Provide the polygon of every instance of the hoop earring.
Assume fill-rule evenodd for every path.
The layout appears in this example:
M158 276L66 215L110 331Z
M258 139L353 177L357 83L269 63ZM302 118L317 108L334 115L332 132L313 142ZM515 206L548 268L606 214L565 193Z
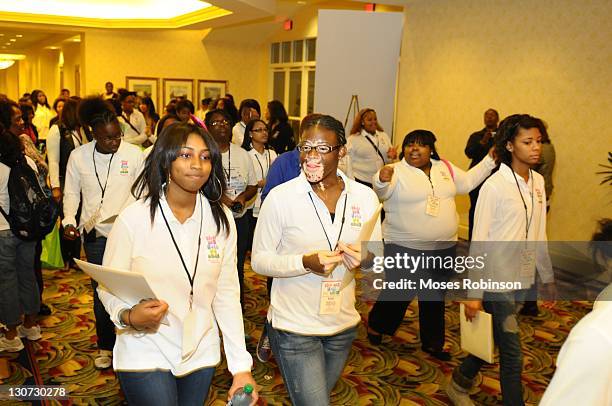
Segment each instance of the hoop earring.
M219 187L219 194L218 198L214 199L206 198L211 202L216 203L220 201L223 194L222 186L220 181L216 174L214 174L214 180L218 183Z

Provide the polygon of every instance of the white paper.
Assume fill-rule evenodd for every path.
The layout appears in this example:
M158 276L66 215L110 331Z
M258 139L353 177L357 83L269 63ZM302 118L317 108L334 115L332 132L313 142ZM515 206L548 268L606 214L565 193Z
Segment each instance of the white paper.
M374 212L370 219L363 223L360 232L357 243L360 244L369 241L376 225L384 204L380 203ZM345 273L342 281L341 290L343 290L354 278L354 271L346 269L348 270Z
M75 262L79 268L117 297L126 303L130 306L137 304L143 299L153 298L157 297L141 273L130 271L120 270L89 263L75 258ZM166 315L161 324L168 324Z
M470 323L465 316L465 307L462 302L460 305L460 326L461 348L465 351L489 363L493 363L494 357L494 343L493 336L492 315L480 310Z

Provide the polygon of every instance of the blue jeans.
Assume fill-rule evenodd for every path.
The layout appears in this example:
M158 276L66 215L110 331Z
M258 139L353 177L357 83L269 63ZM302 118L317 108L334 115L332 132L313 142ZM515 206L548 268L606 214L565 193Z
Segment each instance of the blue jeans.
M98 349L112 351L115 343L115 327L99 298L97 291L98 283L92 279L91 282L93 290L93 297L94 299L93 308L96 321L96 332ZM107 239L104 237L98 237L92 242L85 242L84 247L88 262L95 264L101 265L103 258Z
M272 350L278 364L293 405L298 406L322 406L330 404L330 395L342 372L351 349L352 343L357 334L357 328L353 327L332 336L305 336L274 329L268 321L266 325Z
M36 315L40 308L40 298L34 270L35 241L23 241L14 236L10 230L2 230L0 234L0 321L8 327L13 327L21 324L21 316L25 314L30 315Z
M216 369L212 367L198 370L178 378L168 371L117 372L121 387L129 405L146 405L171 406L178 405L182 406L203 405L207 397L210 385Z
M499 348L500 364L500 379L504 406L523 406L523 391L521 382L522 364L522 354L519 333L519 327L516 314L515 292L506 293L485 293L483 299L484 310L491 314L493 319L493 331L494 339ZM485 362L472 355L468 355L461 365L453 372L453 379L458 385L466 389L470 388L474 379Z

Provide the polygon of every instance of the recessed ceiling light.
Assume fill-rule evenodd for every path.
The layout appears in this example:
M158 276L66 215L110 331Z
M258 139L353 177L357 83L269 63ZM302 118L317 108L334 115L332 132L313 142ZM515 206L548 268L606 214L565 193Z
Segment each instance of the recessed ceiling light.
M18 34L17 33L16 38L21 38L24 36L20 34Z
M17 40L13 38L13 39L8 40L11 42L16 42Z
M0 37L4 36L5 34L0 33Z
M11 42L7 42L7 43L4 44L6 45L11 45L12 43Z

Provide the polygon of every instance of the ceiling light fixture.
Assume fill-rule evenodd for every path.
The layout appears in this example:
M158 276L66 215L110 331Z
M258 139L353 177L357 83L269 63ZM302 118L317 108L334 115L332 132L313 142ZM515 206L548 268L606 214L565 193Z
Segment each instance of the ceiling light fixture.
M13 38L8 41L12 42L16 42L17 40Z
M14 60L0 60L0 70L6 69L12 66L15 62Z
M16 38L21 38L24 36L22 34L18 34L17 33Z

